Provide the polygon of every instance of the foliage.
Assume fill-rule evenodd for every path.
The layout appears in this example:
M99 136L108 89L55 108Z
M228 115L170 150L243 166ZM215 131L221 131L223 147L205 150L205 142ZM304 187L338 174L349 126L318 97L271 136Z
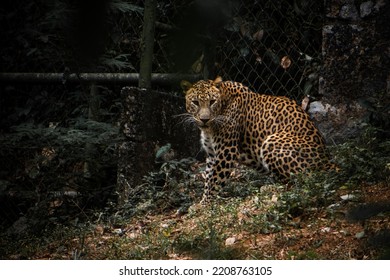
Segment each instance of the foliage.
M5 1L4 8L0 10L0 23L3 27L1 33L3 39L2 50L4 54L0 58L1 72L64 72L66 68L78 73L87 65L82 65L80 60L79 51L80 40L88 37L97 30L89 30L88 34L75 38L75 33L88 28L87 25L78 26L78 14L82 12L82 4L74 3L65 0L55 1L38 1L28 2L21 0ZM134 69L132 65L138 56L138 46L130 43L129 39L134 40L128 35L133 33L133 26L139 26L144 8L126 1L116 0L109 2L108 10L104 11L107 16L101 16L93 28L105 26L105 30L99 30L99 43L104 42L104 50L98 55L103 55L103 59L96 60L98 68L102 71L106 70L113 71L124 71ZM90 53L94 53L95 43L92 39L91 42L87 42ZM91 15L96 12L94 6L87 11ZM127 51L123 46L127 45Z
M52 106L51 110L63 111L77 111L78 117L72 118L68 117L58 122L58 115L54 120L49 109L39 117L46 121L37 124L31 120L27 122L22 122L9 128L8 132L0 134L0 141L1 175L7 184L0 194L0 198L7 200L5 206L8 211L0 213L3 219L0 227L7 227L18 219L23 214L34 220L39 219L43 227L45 223L62 220L64 222L73 215L85 215L83 208L87 206L90 208L104 205L109 198L113 198L113 191L116 181L117 157L117 144L123 140L119 133L119 128L116 123L102 122L90 120L82 116L83 112L80 102L76 109L65 107ZM31 118L36 112L36 107L40 100L34 99L29 110L18 118ZM111 112L102 110L101 116L107 120L111 118L117 118L116 109ZM41 227L35 226L34 230L40 230ZM42 104L47 105L47 99Z
M198 195L197 190L199 190L202 183L196 180L189 167L194 163L194 159L190 158L186 158L179 160L172 160L162 163L160 169L157 171L153 171L144 177L144 183L137 186L131 190L128 201L123 207L120 212L124 219L136 215L154 213L164 213L166 210L174 208L179 208L179 211L185 211L191 204L194 197Z
M342 173L340 175L346 181L346 185L350 186L355 185L364 181L368 183L373 183L384 180L389 180L390 172L389 166L390 160L390 141L387 139L383 139L381 130L377 128L367 125L361 136L351 141L348 141L335 147L334 151L335 155L335 160L341 169Z
M66 223L72 216L86 216L85 211L95 207L103 207L111 199L115 199L114 187L116 182L117 154L116 148L121 139L118 122L121 104L118 94L120 90L118 86L111 88L99 86L93 103L89 85L83 83L72 85L66 83L59 85L22 85L14 84L1 86L0 114L0 175L1 179L0 200L4 211L0 212L1 218L0 229L6 228L24 217L42 221L41 226L29 226L39 231L47 222L62 221ZM92 24L80 25L78 21L83 12L83 3L62 0L58 1L32 1L16 0L3 2L0 12L1 33L3 40L0 62L1 72L79 72L87 69L93 72L107 71L128 71L133 69L132 63L138 55L138 43L128 36L133 33L133 26L140 26L139 21L143 8L125 1L112 1L101 17L93 18L99 11L99 7L91 7L86 15L97 21L91 32L92 37L76 35ZM88 49L93 57L93 65L84 63L80 57L83 43L90 44ZM105 46L101 52L94 49L93 41L87 38L97 39ZM97 113L92 118L91 111Z

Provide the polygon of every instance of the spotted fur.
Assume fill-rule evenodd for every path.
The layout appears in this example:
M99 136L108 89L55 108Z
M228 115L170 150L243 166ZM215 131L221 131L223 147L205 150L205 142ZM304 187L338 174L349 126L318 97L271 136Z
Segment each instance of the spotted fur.
M196 123L201 132L201 143L207 155L205 191L203 199L207 199L219 186L223 186L228 178L236 162L252 167L262 172L271 172L281 179L286 181L292 174L330 166L323 138L307 114L296 102L285 97L264 95L253 92L239 82L224 81L219 77L215 80L202 80L192 85L187 82L181 82L186 95L186 108L192 121Z

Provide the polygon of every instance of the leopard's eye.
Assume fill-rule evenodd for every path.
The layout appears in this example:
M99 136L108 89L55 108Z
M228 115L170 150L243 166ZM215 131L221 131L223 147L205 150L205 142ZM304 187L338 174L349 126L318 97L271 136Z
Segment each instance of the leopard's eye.
M193 100L192 103L194 105L198 107L199 107L199 101L195 100Z
M217 101L215 99L211 99L210 102L210 106L211 106Z

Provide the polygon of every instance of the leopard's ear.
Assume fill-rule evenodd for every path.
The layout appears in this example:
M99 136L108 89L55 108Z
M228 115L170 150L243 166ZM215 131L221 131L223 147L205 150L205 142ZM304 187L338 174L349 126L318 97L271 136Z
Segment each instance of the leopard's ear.
M218 76L217 76L214 81L213 80L214 85L219 86L220 84L220 82L221 84L223 80L222 77Z
M189 82L185 80L182 80L180 83L182 89L185 94L192 86L192 83Z

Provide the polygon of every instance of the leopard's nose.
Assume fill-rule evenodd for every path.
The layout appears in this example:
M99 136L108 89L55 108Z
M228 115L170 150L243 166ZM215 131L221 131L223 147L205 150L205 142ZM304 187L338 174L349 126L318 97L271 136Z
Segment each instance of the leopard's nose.
M206 125L210 120L210 116L211 116L210 112L208 108L201 108L199 112L199 116L198 114L199 119L202 124L202 125Z
M211 119L208 118L200 118L201 121L205 124Z

